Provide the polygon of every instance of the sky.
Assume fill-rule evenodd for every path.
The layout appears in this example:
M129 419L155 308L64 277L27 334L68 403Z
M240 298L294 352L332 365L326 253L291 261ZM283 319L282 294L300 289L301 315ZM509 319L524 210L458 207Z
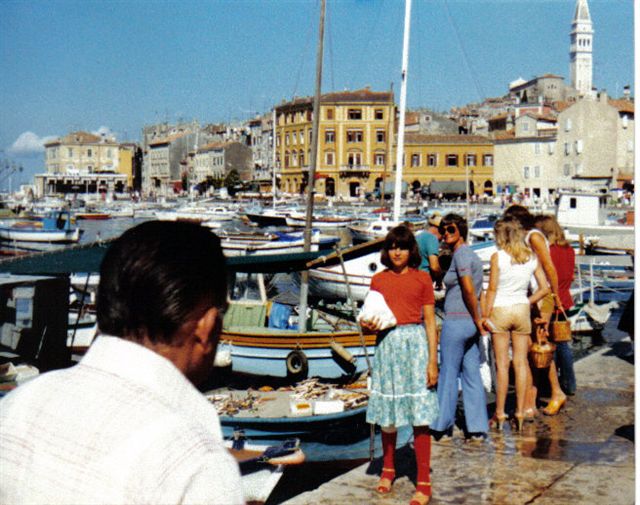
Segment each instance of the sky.
M43 141L78 130L113 133L119 141L139 141L143 125L196 119L204 124L248 119L296 96L314 95L320 0L0 0L0 188L30 182L33 174L44 172ZM560 75L569 83L569 36L576 0L413 0L408 76L407 101L408 108L426 107L438 111L506 94L510 82L550 73ZM360 89L368 85L377 92L393 88L399 103L403 29L405 3L401 0L327 0L322 92ZM594 28L594 85L614 96L621 96L625 85L634 85L633 0L588 0ZM7 164L25 168L7 178Z

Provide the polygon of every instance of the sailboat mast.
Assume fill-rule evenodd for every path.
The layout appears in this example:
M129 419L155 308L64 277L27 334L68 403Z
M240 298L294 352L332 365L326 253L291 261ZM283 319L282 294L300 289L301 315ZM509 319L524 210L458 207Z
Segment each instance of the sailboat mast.
M311 249L311 231L313 213L315 190L315 176L317 161L317 155L319 135L321 87L322 77L323 53L324 25L326 5L326 0L321 0L318 47L317 52L316 70L315 93L313 105L312 137L310 159L310 164L308 174L306 218L304 232L304 252L309 252ZM299 331L302 332L306 331L306 315L308 303L308 286L309 278L307 270L302 270L301 275L299 315Z
M275 211L276 205L276 152L277 148L276 135L276 111L275 106L272 113L272 186L273 208Z
M403 173L404 139L407 77L408 69L411 9L412 0L406 0L405 5L405 13L403 47L401 83L400 98L400 104L398 130L396 160L396 173L394 199L393 220L399 223L400 217L401 197Z

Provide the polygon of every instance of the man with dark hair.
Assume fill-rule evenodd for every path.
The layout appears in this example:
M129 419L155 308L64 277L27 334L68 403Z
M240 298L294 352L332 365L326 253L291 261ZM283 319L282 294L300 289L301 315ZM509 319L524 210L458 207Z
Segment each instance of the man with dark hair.
M46 374L16 389L0 402L0 465L3 475L0 485L0 503L92 504L176 503L243 504L238 466L223 446L220 424L215 409L194 386L206 378L212 370L222 318L226 305L226 267L218 237L205 228L190 223L146 222L125 232L108 250L102 264L97 306L100 335L77 366Z

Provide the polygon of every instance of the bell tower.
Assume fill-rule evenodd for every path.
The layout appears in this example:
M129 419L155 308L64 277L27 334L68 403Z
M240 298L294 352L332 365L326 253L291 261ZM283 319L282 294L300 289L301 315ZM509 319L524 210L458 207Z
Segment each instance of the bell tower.
M577 90L580 95L586 95L591 93L593 82L593 29L587 0L577 0L574 18L572 24L572 29L570 35L570 66L571 84L573 88Z

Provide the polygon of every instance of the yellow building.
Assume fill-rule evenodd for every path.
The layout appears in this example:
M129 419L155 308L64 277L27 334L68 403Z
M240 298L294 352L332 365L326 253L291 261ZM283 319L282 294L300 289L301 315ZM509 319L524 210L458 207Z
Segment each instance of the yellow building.
M493 180L494 150L493 141L489 138L477 135L428 135L412 133L405 135L405 149L403 177L411 189L416 190L433 182L465 181L468 174L470 182L470 193L480 195L493 193Z
M358 91L329 93L321 96L318 155L317 159L315 188L317 193L329 196L338 195L356 197L372 190L392 165L390 157L395 116L393 92L374 92L366 88ZM280 190L286 193L302 193L308 182L313 109L313 99L308 97L289 102L276 107L276 164L280 177Z
M78 131L45 143L45 159L46 173L35 175L36 195L75 193L93 194L114 192L123 194L131 184L131 167L126 175L120 173L121 154L119 145L114 138L103 135L96 135L86 132Z
M127 183L128 187L133 188L133 160L137 146L134 144L121 144L119 147L119 157L118 172L127 176Z
M392 92L374 92L366 88L358 91L330 93L321 97L320 108L319 141L315 189L318 194L329 196L357 197L380 187L384 179L389 186L395 180L396 142L396 110ZM405 133L403 179L410 189L417 190L433 182L464 181L468 173L471 182L470 191L478 195L493 192L493 142L488 138L475 135L428 135L416 133ZM276 107L276 164L280 177L280 191L293 194L302 193L307 185L310 157L313 99L307 96Z
M87 174L105 172L117 172L119 159L118 144L115 139L97 135L82 131L78 131L46 143L45 148L45 163L48 174Z

